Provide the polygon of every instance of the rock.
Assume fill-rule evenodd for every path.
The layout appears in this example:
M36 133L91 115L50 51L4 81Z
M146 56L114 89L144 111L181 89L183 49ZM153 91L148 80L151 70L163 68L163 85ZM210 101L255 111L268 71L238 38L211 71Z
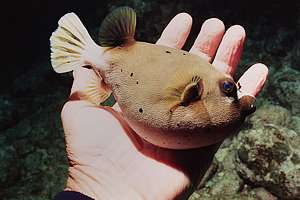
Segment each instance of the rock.
M255 188L252 190L252 194L253 192L255 196L256 196L257 200L278 200L278 198L277 197L273 195L265 189L263 188Z
M257 120L253 127L240 133L235 142L237 145L236 158L235 163L237 172L246 182L255 187L263 187L273 194L281 199L294 199L292 200L300 199L300 138L295 131L276 125Z
M0 158L3 162L0 166L0 181L2 191L0 193L0 199L7 200L16 197L21 197L25 199L36 199L41 200L52 199L56 193L63 190L66 180L68 165L65 150L64 140L60 117L60 113L63 103L61 102L44 107L43 109L29 117L21 121L13 128L8 129L2 133L0 140L1 151L0 152ZM8 187L2 187L3 183Z
M0 131L1 131L9 127L13 126L13 125L15 122L19 112L18 111L18 107L15 101L11 97L7 95L2 95L4 96L0 96Z
M72 83L70 74L66 74L61 77L56 75L51 68L48 62L39 62L37 66L30 70L24 73L20 76L16 78L12 84L13 88L11 91L11 94L0 95L0 130L1 132L8 128L15 126L18 122L49 105L60 101L68 98L70 88Z
M289 199L296 199L300 193L300 173L299 159L300 153L300 139L296 132L286 127L290 125L293 120L291 114L287 109L277 105L273 105L268 102L264 102L252 116L248 120L242 131L232 139L226 140L226 145L222 144L220 149L216 153L212 168L205 177L197 191L190 197L190 200L217 199L223 200L230 199L249 199L266 200ZM283 177L277 179L275 177Z
M216 195L212 195L206 194L205 196L201 195L200 195L196 192L192 194L188 200L257 200L257 199L253 194L252 196L246 195L236 194L232 194L220 195L222 194Z
M5 189L11 187L18 178L20 178L20 163L18 159L18 156L15 149L12 145L8 144L5 138L1 136L0 139L0 147L1 145L0 152L0 158L1 162L0 169L0 189L1 187L0 193L0 197L2 200L1 196L3 195L2 193L2 189Z
M289 67L293 68L294 69L299 71L300 69L300 41L298 40L296 41L295 41L293 49L287 53L287 57L286 55L285 60Z
M272 77L272 84L269 85L268 90L271 94L271 96L275 102L279 102L281 106L282 106L290 110L293 115L299 115L300 113L300 100L299 102L300 96L300 72L294 69L288 68L282 68L281 70L275 73L274 77Z
M290 125L289 123L289 127L296 131L300 137L300 117L298 116L292 116L292 119Z
M266 44L265 42L264 50L268 53L275 57L283 58L291 48L293 45L292 41L291 43L291 39L292 37L294 41L295 39L295 31L288 31L286 27L280 27L276 32L276 34L274 34L270 37L268 38Z
M274 124L282 126L286 126L290 124L292 120L292 117L290 111L283 107L277 105L273 105L269 103L271 102L264 102L264 104L258 108L254 115L250 118L250 123L254 124L259 123L270 124Z
M214 162L212 166L218 166L213 168L216 170L210 171L209 179L203 183L199 190L190 198L194 199L221 199L225 196L229 199L237 199L237 195L240 198L239 192L243 186L243 180L239 176L234 169L234 151L228 147L219 149L215 156Z

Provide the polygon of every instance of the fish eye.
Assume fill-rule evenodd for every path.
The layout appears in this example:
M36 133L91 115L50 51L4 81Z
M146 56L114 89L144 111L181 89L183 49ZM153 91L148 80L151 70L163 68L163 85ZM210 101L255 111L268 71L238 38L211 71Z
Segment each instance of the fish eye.
M223 82L222 80L221 87L222 91L228 96L235 96L236 94L237 89L236 85L233 81L229 80L224 80Z

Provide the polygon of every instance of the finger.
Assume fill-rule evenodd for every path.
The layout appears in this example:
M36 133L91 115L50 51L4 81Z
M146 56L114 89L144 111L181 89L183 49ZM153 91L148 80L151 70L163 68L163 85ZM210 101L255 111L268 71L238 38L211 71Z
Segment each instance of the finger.
M190 32L192 24L192 19L190 15L186 13L182 13L178 14L172 19L164 30L161 36L157 42L157 44L180 49L182 48Z
M257 63L250 67L242 76L239 80L238 82L240 85L241 86L240 91L239 98L245 95L248 95L257 96L262 89L265 82L267 78L268 74L268 69L265 65L261 63Z
M234 25L227 30L225 34L217 51L213 64L216 68L222 72L229 74L230 74L232 77L235 72L238 63L240 59L246 34L244 29L243 27L238 25Z
M225 31L225 27L222 21L216 18L212 18L205 21L202 26L200 32L195 41L190 51L192 53L201 57L210 62L215 54L218 47Z

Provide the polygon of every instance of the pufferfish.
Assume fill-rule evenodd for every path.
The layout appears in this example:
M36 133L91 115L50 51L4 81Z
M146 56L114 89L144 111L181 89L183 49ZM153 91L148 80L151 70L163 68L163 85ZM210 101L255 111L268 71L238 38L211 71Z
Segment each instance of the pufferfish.
M207 61L186 51L176 49L150 43L137 41L134 38L136 26L136 14L132 8L122 7L111 12L103 21L99 31L99 45L92 40L88 32L76 14L68 13L59 20L57 29L50 38L51 48L51 60L54 70L59 73L69 72L79 67L87 67L95 72L97 79L86 84L85 95L90 102L99 105L113 95L121 110L125 120L129 125L140 137L149 142L160 147L174 149L189 149L205 146L219 142L229 135L238 131L246 116L255 111L255 98L249 95L244 96L239 99L237 93L239 89L232 77L217 70Z

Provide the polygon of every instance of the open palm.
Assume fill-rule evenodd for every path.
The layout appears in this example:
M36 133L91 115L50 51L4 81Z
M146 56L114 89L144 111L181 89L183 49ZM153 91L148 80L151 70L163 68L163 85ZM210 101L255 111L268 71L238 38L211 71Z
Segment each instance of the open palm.
M79 95L84 86L85 80L95 76L94 71L83 68L74 71L74 79L70 99L65 105L62 112L62 119L65 132L67 153L70 167L66 190L77 191L96 199L128 199L132 200L147 199L151 200L184 199L188 197L211 163L214 154L219 146L218 144L191 150L170 150L157 147L143 140L132 130L124 120L117 104L112 108L108 107L96 107L92 105ZM245 37L245 30L240 26L232 26L226 32L223 24L220 20L213 18L205 21L197 38L190 52L202 57L212 63L219 70L232 75L234 74L241 54ZM184 12L174 17L164 31L157 43L158 44L180 49L184 45L192 24L192 18ZM244 74L239 81L242 87L242 92L238 95L249 94L255 96L259 93L265 81L268 71L264 64L255 64L248 70Z

